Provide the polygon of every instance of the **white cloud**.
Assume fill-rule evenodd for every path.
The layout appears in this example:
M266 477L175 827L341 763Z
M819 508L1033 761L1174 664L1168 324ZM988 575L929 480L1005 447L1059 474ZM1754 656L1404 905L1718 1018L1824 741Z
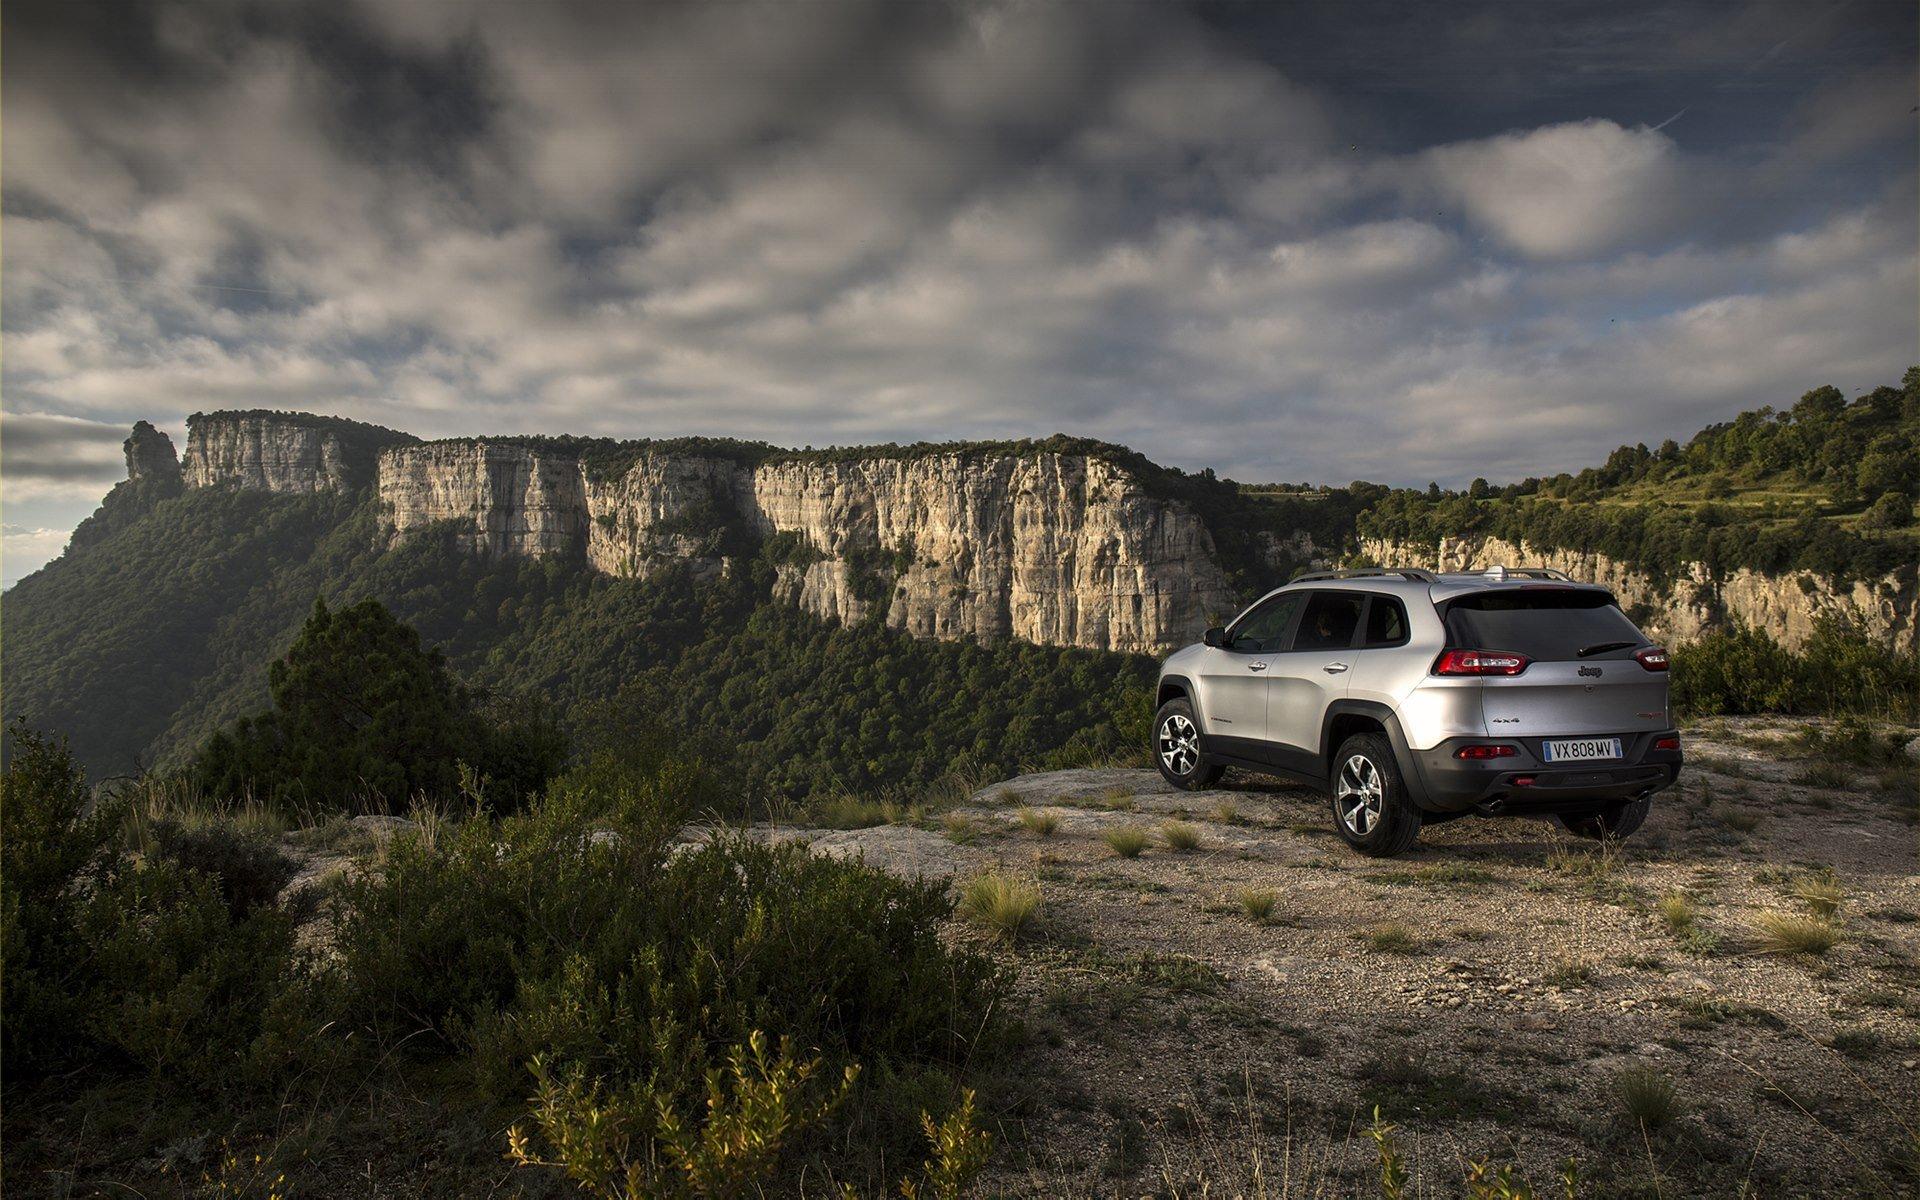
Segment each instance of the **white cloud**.
M1626 129L1609 120L1591 119L1432 148L1422 156L1433 186L1448 200L1463 205L1473 221L1519 251L1538 258L1564 258L1594 253L1667 230L1681 210L1681 190L1693 182L1673 140L1651 129Z

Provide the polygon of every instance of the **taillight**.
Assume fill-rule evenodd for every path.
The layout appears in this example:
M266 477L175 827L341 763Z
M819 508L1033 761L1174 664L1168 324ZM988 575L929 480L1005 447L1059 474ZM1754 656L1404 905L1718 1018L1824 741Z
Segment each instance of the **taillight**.
M1662 751L1678 751L1681 747L1681 739L1676 735L1659 737L1654 744L1654 749Z
M1670 655L1666 649L1661 647L1647 647L1636 652L1633 657L1648 671L1667 671L1670 667Z
M1500 744L1471 744L1459 748L1455 753L1455 758L1467 760L1485 760L1517 756L1517 751L1513 746Z
M1531 662L1527 656L1511 652L1478 650L1446 650L1441 653L1434 663L1433 674L1459 676L1513 676L1521 674Z

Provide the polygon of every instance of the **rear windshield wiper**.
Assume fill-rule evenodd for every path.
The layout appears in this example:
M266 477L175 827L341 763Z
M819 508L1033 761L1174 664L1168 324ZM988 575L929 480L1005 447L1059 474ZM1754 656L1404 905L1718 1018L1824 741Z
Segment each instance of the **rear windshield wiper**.
M1619 649L1629 648L1639 643L1626 640L1600 643L1577 650L1577 657L1582 658Z

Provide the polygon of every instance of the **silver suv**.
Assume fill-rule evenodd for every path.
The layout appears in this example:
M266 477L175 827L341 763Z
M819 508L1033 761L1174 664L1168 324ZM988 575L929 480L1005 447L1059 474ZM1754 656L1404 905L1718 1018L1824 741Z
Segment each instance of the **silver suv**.
M1301 575L1166 660L1159 676L1151 753L1165 779L1184 790L1209 787L1229 765L1326 787L1338 832L1352 847L1368 855L1395 855L1414 843L1422 826L1469 814L1553 816L1577 834L1595 838L1627 836L1644 822L1653 794L1678 780L1683 756L1669 701L1668 654L1636 629L1607 590L1550 570L1493 568L1480 574L1440 574L1414 569L1348 570Z

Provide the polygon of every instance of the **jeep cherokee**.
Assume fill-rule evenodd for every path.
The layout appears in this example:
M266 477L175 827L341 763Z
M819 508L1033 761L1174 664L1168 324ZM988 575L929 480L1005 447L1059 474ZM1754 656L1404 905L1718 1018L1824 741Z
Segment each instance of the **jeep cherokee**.
M1151 751L1162 776L1184 790L1208 788L1229 765L1326 787L1337 831L1355 849L1368 855L1395 855L1414 843L1422 826L1474 813L1555 817L1578 836L1627 837L1644 822L1653 794L1678 780L1683 756L1669 701L1668 653L1641 634L1607 589L1549 570L1493 568L1476 574L1442 574L1414 569L1345 570L1301 575L1166 660L1159 675Z

